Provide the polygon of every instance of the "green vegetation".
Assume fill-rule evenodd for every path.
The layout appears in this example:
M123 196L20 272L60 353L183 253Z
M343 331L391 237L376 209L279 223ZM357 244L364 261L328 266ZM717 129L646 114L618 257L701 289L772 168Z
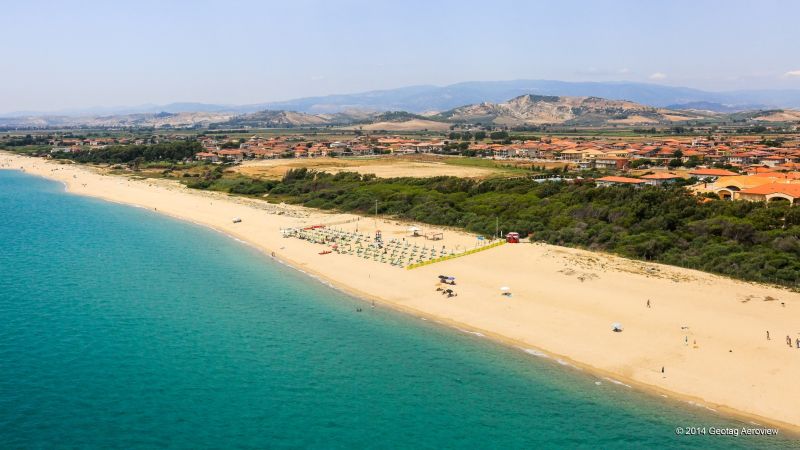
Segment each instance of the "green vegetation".
M502 230L531 234L534 240L615 253L627 257L683 266L753 281L776 283L797 288L800 278L800 208L785 205L713 200L695 196L683 187L648 187L639 189L626 187L598 188L591 184L540 183L528 178L475 180L452 177L378 179L373 176L344 172L334 175L301 169L289 171L281 182L255 180L237 175L231 178L222 177L222 169L214 169L201 178L187 183L191 187L262 196L268 194L271 201L282 201L314 207L367 214L374 213L377 199L379 213L441 226L452 226L487 235L495 234L496 219Z
M200 143L195 141L177 141L148 145L116 145L96 150L73 153L59 152L53 154L55 158L67 159L82 163L94 163L127 164L137 165L145 162L164 161L170 161L174 162L194 157L194 155L202 150Z
M508 163L503 163L502 161L482 158L460 157L452 157L448 158L444 158L441 160L444 164L456 166L469 167L480 167L490 169L499 169L503 171L498 174L502 175L523 174L530 174L531 170Z

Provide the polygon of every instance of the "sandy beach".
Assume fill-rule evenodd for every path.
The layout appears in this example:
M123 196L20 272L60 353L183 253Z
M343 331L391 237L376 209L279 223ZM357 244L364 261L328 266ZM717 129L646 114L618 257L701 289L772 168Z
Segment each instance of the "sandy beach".
M343 214L329 214L305 208L226 196L218 193L189 190L175 182L103 175L90 168L19 156L0 152L0 166L63 182L70 192L150 209L180 219L208 226L251 244L271 256L326 281L354 295L508 343L534 355L556 359L606 379L692 403L691 407L704 407L763 425L772 424L793 432L800 431L800 389L797 384L800 373L800 350L795 346L800 334L800 293L738 281L686 269L634 261L608 255L541 244L507 244L474 254L410 270L351 255L319 253L328 247L282 236L281 229L322 225L373 234L377 228L388 238L412 240L422 246L435 244L409 236L407 223ZM444 239L434 245L468 250L476 245L476 236L444 229ZM437 275L455 276L457 297L447 298L436 291ZM612 332L612 323L622 323L623 332ZM510 287L511 297L501 295L501 286Z

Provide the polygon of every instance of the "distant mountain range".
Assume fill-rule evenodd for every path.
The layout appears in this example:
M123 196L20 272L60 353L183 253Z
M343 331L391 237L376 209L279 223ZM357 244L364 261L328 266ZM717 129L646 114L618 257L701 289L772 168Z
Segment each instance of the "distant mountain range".
M367 130L448 130L452 124L475 124L516 127L547 125L600 127L607 126L659 126L701 122L708 123L719 123L735 119L743 123L778 122L800 122L800 110L762 110L728 113L720 113L701 108L684 110L655 107L624 100L610 100L597 97L551 96L525 94L500 103L484 102L462 106L439 113L418 114L401 111L379 112L368 112L353 109L343 112L319 114L281 110L270 110L236 115L225 121L209 124L211 128L229 129L234 128L357 127Z
M689 88L630 82L571 82L544 80L515 80L466 82L443 86L424 85L357 93L303 98L285 101L260 103L244 105L227 105L200 103L175 103L164 105L149 104L136 106L76 109L51 112L23 111L4 114L0 117L60 116L77 117L165 112L172 113L202 112L211 113L250 113L266 110L283 110L314 114L332 114L356 110L377 112L386 111L406 111L414 113L440 112L466 105L487 102L498 103L526 94L549 96L596 97L617 100L625 100L653 107L664 107L672 109L694 109L721 112L731 112L758 109L800 108L800 90L745 90L721 92L713 92Z
M366 130L408 131L413 130L448 130L452 124L476 124L515 127L547 125L593 127L616 126L660 126L693 123L717 123L735 121L743 123L758 123L771 122L800 123L800 110L781 109L741 111L723 113L710 111L707 103L689 103L690 109L674 109L650 106L624 100L612 100L589 96L549 96L525 94L503 102L484 102L461 106L437 113L418 114L402 111L371 112L355 109L335 113L313 114L304 112L281 110L266 110L248 113L218 112L165 112L76 117L66 116L35 116L0 119L0 128L73 128L77 127L116 128L124 127L183 128L187 127L221 129L242 128L271 128L356 127Z
M523 95L595 97L618 100L625 100L655 107L663 107L701 102L712 111L719 109L723 112L771 108L800 108L800 90L766 90L711 92L688 88L629 82L571 82L540 80L517 80L509 81L466 82L445 86L417 86L352 94L302 98L288 101L266 103L255 106L265 109L281 109L312 113L333 113L353 109L359 109L379 111L400 110L418 113L433 111L444 111L465 105L486 102L498 103Z
M616 126L658 126L678 124L737 122L746 123L773 122L800 123L800 110L788 109L758 109L742 111L732 106L704 101L687 102L663 107L626 100L608 99L595 96L562 96L531 94L524 94L498 102L486 101L457 106L440 112L430 111L422 113L358 108L350 104L336 112L314 113L288 109L290 105L271 105L271 108L287 107L287 109L266 109L253 112L215 111L169 112L122 114L91 116L33 116L0 118L0 128L63 128L86 127L108 128L131 127L186 127L223 129L238 128L349 127L359 127L365 130L446 130L453 124L477 124L514 127L549 125L593 127ZM440 96L437 101L439 106L447 103ZM199 104L181 104L187 108L194 108Z

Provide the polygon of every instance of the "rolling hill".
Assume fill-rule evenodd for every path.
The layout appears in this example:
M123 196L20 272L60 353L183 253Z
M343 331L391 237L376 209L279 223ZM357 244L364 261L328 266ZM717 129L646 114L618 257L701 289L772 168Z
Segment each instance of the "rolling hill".
M710 117L710 113L688 112L651 107L628 101L602 99L597 97L567 97L532 95L528 94L517 97L502 103L491 103L487 102L459 107L434 116L443 120L458 123L477 123L507 126L518 126L552 124L586 126L594 126L618 124L635 125L644 125L667 124Z

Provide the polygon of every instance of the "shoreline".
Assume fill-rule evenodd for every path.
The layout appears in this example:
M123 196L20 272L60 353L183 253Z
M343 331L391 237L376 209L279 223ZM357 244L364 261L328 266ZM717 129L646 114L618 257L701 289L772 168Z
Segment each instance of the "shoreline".
M492 312L500 309L496 305L482 306L480 312L465 311L470 305L448 307L459 303L451 302L441 306L442 298L437 298L433 301L426 299L421 300L408 298L425 292L424 286L433 284L420 280L438 271L450 273L463 270L468 273L484 263L496 262L498 256L494 250L483 252L488 255L475 255L435 264L433 268L420 268L409 271L341 255L334 255L335 258L353 258L354 270L350 272L366 269L370 279L374 273L380 280L377 284L396 278L401 278L401 282L397 283L385 290L375 293L374 282L365 282L362 271L360 279L347 279L341 271L342 264L328 264L331 258L325 261L314 258L316 251L309 251L313 245L304 241L286 241L286 245L278 247L282 241L275 237L259 239L247 228L228 225L225 218L221 223L206 219L199 213L194 217L182 208L163 207L165 203L169 203L168 195L160 196L172 192L177 196L172 201L180 203L182 199L191 197L198 201L221 202L226 211L245 211L256 214L265 212L239 201L235 198L216 193L201 194L176 187L172 190L164 187L164 183L151 180L131 180L127 177L102 175L87 167L76 164L62 165L41 159L18 156L0 151L0 163L4 159L13 161L18 167L8 167L13 170L18 170L21 163L25 168L24 173L62 182L65 186L65 190L73 195L89 196L124 205L138 207L151 210L178 220L187 221L224 234L257 250L265 256L312 277L325 284L358 299L375 302L401 312L427 320L431 320L466 333L474 334L479 333L480 337L490 339L536 357L546 357L558 362L562 362L615 384L622 384L647 394L665 396L696 407L701 407L724 417L729 417L747 424L759 423L753 426L774 426L780 428L783 433L800 436L800 416L789 411L794 405L793 398L783 399L787 404L781 409L791 421L774 418L686 392L680 392L686 389L672 389L649 382L647 376L635 376L647 365L643 363L622 365L618 370L610 370L606 367L599 367L577 354L570 354L555 350L545 342L537 342L528 336L517 330L518 327L543 324L529 321L523 316L536 317L536 314L526 314L518 318L514 313L504 313L503 319L496 322L483 318L484 315L491 317ZM664 272L689 273L712 286L715 281L724 280L731 286L738 285L746 291L758 292L763 296L764 292L780 292L781 298L788 297L785 301L791 304L791 316L786 320L798 318L797 309L800 305L800 295L772 287L767 287L707 274L700 275L692 274L689 270L666 267L661 268ZM646 265L642 263L627 261L619 262L617 257L543 245L522 244L509 249L503 253L516 252L502 256L517 262L526 260L527 255L518 254L523 247L530 251L560 253L598 259L616 264ZM565 311L557 311L548 319L558 320L566 318L578 322L587 314L591 315L591 311L573 310L575 305L570 305ZM285 209L305 212L312 221L317 219L354 216L346 214L330 214L293 206ZM481 286L474 292L466 292L472 297L485 302L492 287ZM402 288L406 282L415 285L409 294L392 292L393 288ZM153 197L144 198L145 204L132 201L138 194L147 191L153 192ZM91 188L81 187L76 178L70 179L68 175L79 176L81 181L89 180ZM584 288L587 283L569 277L568 283ZM282 216L281 222L302 222L302 218ZM763 381L765 386L770 386L772 380L761 372L759 384ZM527 298L525 291L518 295L516 289L517 283L516 279L513 283L515 287L514 302L518 297ZM758 361L757 357L742 358L756 366ZM731 387L727 394L732 397L737 396L736 387ZM677 284L682 283L698 283L696 279L686 278L690 281L673 281ZM740 342L725 342L724 344L738 349ZM574 341L562 346L569 350L577 345ZM792 352L791 357L796 365L800 355ZM706 380L717 385L726 380ZM780 391L777 396L771 389L770 393L773 398L781 398ZM113 184L126 185L117 189L110 189ZM612 347L604 347L606 351L618 351L619 349ZM634 360L642 355L631 351ZM776 333L776 340L781 341L782 333ZM583 293L579 291L574 294L564 294L573 297ZM753 398L760 398L760 392L754 392ZM291 251L283 251L290 243L292 247ZM94 184L102 184L101 189L94 189ZM741 312L733 311L731 315L738 316ZM361 220L372 222L373 218L365 218ZM627 350L636 350L636 346L632 345ZM646 263L648 267L661 265ZM136 189L129 189L131 184L135 184ZM756 369L751 375L760 375ZM578 340L577 346L586 343ZM69 173L64 175L64 169L69 169ZM312 258L303 258L306 253ZM650 275L635 275L640 278ZM581 323L578 327L586 326L586 323ZM800 373L789 370L790 374ZM475 277L467 276L468 281ZM498 326L485 326L494 323ZM246 218L247 223L251 222L250 218ZM462 289L460 281L458 291ZM493 279L489 284L496 284ZM626 324L633 323L626 319ZM706 374L708 379L713 375ZM559 288L552 292L560 292ZM595 282L590 278L589 283ZM477 302L471 298L472 303ZM630 377L626 372L631 372Z

